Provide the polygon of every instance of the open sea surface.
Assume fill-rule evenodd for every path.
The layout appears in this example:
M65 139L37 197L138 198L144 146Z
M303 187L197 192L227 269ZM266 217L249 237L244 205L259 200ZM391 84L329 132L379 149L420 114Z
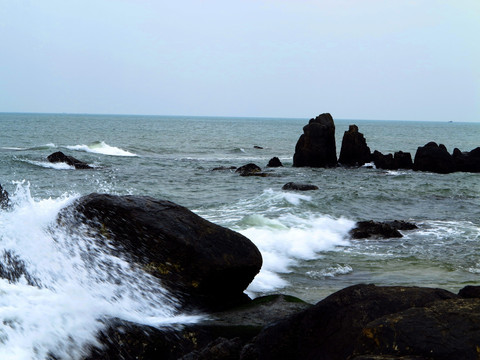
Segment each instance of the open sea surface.
M188 208L206 219L244 234L260 248L264 262L262 270L247 290L252 297L276 292L291 294L313 303L346 286L361 283L439 287L456 292L464 285L480 285L480 174L458 173L444 175L410 171L387 171L364 167L356 169L334 168L326 169L292 168L295 145L309 119L47 114L17 114L1 113L0 118L0 184L9 192L13 207L0 212L0 273L12 272L12 258L23 265L23 276L15 280L0 279L0 359L45 359L50 352L61 359L76 359L84 355L85 345L94 342L94 334L103 327L101 319L116 317L155 326L170 326L198 320L197 316L180 313L176 306L175 294L168 294L156 280L132 267L122 259L103 253L91 239L66 233L55 221L57 212L80 196L95 192L143 195L170 200ZM338 155L343 134L350 124L356 124L365 136L370 149L387 153L401 150L411 152L431 141L444 144L451 153L456 146L466 152L480 146L480 123L335 120ZM404 238L385 240L350 240L347 234L357 220L406 220L415 222L420 229L404 232ZM96 167L92 170L76 170L67 165L49 163L46 156L59 150ZM267 177L241 177L232 170L212 171L217 166L240 166L253 161L271 175ZM289 181L316 184L319 191L287 192L280 188ZM264 168L274 155L283 162L284 168ZM115 272L104 264L115 264Z

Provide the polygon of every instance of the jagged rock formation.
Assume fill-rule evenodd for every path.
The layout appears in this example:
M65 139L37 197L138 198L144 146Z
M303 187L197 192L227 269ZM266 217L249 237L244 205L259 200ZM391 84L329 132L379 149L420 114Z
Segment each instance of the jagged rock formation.
M71 156L68 156L63 153L59 151L52 154L47 157L48 162L57 163L62 162L74 167L76 168L74 169L92 169L92 167L86 163L79 160Z
M293 167L333 167L337 165L337 161L335 139L335 126L332 116L328 113L324 113L311 120L303 129L303 133L300 137L296 145L293 160Z
M358 131L358 127L355 125L350 125L348 131L345 131L342 142L341 150L339 159L339 163L344 166L361 166L371 161L371 153L370 149L367 145L366 141L363 134Z

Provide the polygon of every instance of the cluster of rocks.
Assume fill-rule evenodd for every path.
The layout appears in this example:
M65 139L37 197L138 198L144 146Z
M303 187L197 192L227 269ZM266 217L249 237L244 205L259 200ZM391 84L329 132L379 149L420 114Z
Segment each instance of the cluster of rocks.
M331 167L339 165L346 166L361 166L367 163L373 162L377 168L390 170L403 169L412 169L418 171L426 171L438 173L450 173L459 171L468 172L480 172L480 146L469 152L463 152L456 148L450 155L445 146L434 142L418 147L413 161L410 153L399 151L392 154L383 154L376 150L372 153L368 146L363 134L359 132L357 125L350 125L349 130L344 133L340 154L338 161L336 156L335 127L332 115L324 113L311 120L303 129L303 133L296 144L293 162L294 167Z

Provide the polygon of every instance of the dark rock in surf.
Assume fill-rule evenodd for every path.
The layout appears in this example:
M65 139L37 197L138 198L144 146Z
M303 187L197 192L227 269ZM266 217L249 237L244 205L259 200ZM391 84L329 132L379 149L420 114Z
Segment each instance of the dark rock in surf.
M267 167L283 167L283 165L279 158L278 157L274 157L270 159L267 165Z
M413 170L420 171L425 171L444 174L451 173L457 170L456 169L454 159L448 152L446 148L443 144L438 145L434 142L430 142L422 147L418 147L415 157L413 166Z
M255 164L251 163L250 163L237 168L235 172L240 174L240 176L258 176L263 177L267 176L267 174L262 172L261 168Z
M354 353L363 354L402 356L422 356L429 359L470 359L475 360L479 358L480 320L480 299L451 299L443 301L438 301L423 307L415 307L379 318L369 323L362 331L356 342Z
M398 168L394 160L394 158L392 154L387 154L385 155L380 152L376 150L372 153L372 158L376 168L379 169L390 170L394 170L398 169Z
M9 196L7 191L3 189L3 188L0 183L0 209L4 209L8 208L9 204Z
M84 360L117 359L195 359L238 359L243 345L259 333L264 326L311 307L311 305L291 296L283 295L273 295L258 298L243 306L226 311L212 314L206 319L196 324L186 324L176 331L168 328L160 329L113 319L109 324L108 329L101 332L98 337L103 348L93 348L90 355Z
M355 125L350 125L348 131L345 131L342 142L340 154L338 162L344 166L361 166L371 161L371 153L370 149L367 145L366 141L363 134L358 131L358 127Z
M319 189L318 186L310 184L306 184L290 182L288 183L286 183L282 188L282 190L293 190L302 191L317 190Z
M260 150L264 149L264 148L260 146L254 145L254 149L259 149Z
M452 155L454 160L455 166L456 171L469 172L473 172L475 173L480 172L480 147L478 147L469 152L462 152L457 148L455 148Z
M433 302L456 298L456 295L446 290L410 287L378 287L374 285L355 285L339 291L335 293L308 309L264 328L252 341L243 348L241 360L300 359L306 359L341 360L348 359L353 355L357 338L362 334L362 330L371 322L384 316L406 310L413 307L422 307Z
M85 163L71 156L68 156L61 152L55 152L47 157L47 160L52 163L59 163L59 162L68 164L69 165L75 167L75 169L92 169L92 167Z
M468 285L461 289L458 294L461 298L479 298L480 300L480 286L476 286Z
M403 221L396 220L387 222L378 222L372 220L368 221L361 221L356 223L356 227L350 231L350 234L353 239L380 238L384 239L389 238L400 238L404 236L398 230L412 230L418 228L415 224Z
M413 165L411 154L408 152L399 151L394 153L394 160L398 169L412 169Z
M107 240L115 249L153 275L161 279L163 284L176 294L184 294L186 302L190 305L210 309L226 308L249 300L243 292L262 266L262 257L255 245L243 235L209 222L183 207L168 201L140 196L118 196L103 194L91 194L81 198L61 213L59 221L69 225L72 231L77 231L75 221L86 222L101 243ZM68 216L72 211L74 216Z
M303 129L303 133L300 137L296 145L293 160L293 167L333 167L337 165L336 147L335 140L335 126L332 116L328 113L324 113L311 120Z

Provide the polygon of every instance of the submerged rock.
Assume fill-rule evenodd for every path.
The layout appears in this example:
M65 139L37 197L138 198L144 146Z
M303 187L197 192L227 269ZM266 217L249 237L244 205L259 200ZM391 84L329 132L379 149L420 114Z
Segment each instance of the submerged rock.
M283 184L282 190L293 190L302 191L317 190L319 189L318 186L310 184L305 184L299 183L289 182L284 185Z
M348 131L345 131L342 142L339 160L338 160L341 165L348 166L361 166L371 161L371 153L370 149L367 145L366 141L363 134L358 131L358 127L355 125L350 125Z
M227 167L225 166L219 166L221 167L216 167L211 170L214 171L223 171L230 170L234 170L237 168L234 166Z
M398 230L410 230L417 229L417 226L414 224L409 222L394 220L395 221L378 222L370 220L368 221L361 221L356 223L356 227L350 231L350 234L353 239L378 238L400 238L404 236Z
M209 222L183 207L171 202L142 196L118 196L103 194L91 194L81 198L61 213L59 220L75 230L78 222L86 223L100 243L106 241L114 248L146 271L159 278L166 287L176 294L185 294L184 300L188 305L211 309L220 309L244 302L249 299L243 292L262 266L262 257L255 245L243 235ZM74 217L68 216L73 211Z
M240 174L240 176L259 176L263 177L267 176L267 174L262 172L262 169L254 163L250 163L237 168L235 172Z
M62 162L74 167L76 168L74 169L92 169L92 167L86 163L79 160L71 156L68 156L63 153L59 151L52 154L47 157L48 162L57 163Z
M3 189L3 188L0 183L0 209L6 209L9 205L9 196L7 191Z
M293 167L333 167L337 165L337 160L335 138L335 126L332 116L328 113L324 113L311 120L303 129L303 133L300 137L296 145L293 160Z
M283 165L279 158L277 157L272 157L274 158L270 159L267 165L267 167L283 167Z

